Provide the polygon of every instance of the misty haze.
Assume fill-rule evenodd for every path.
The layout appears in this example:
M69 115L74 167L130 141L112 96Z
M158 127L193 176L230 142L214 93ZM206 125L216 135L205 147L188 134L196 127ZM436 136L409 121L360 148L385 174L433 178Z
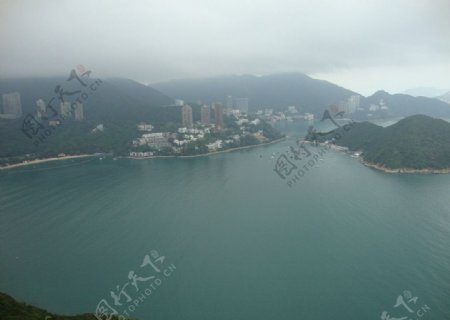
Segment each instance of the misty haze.
M0 0L0 314L0 320L148 320L251 319L364 320L450 320L450 4L447 0L235 1L218 2L199 0L137 1Z

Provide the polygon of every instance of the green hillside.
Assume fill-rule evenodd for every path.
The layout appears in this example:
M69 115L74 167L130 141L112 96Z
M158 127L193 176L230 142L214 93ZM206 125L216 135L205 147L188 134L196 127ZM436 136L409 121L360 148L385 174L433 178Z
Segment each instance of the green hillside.
M357 123L347 132L342 128L336 130L331 134L323 136L317 136L309 135L306 139L311 140L315 139L321 142L332 139L338 133L343 137L335 140L335 144L346 147L353 151L362 151L362 156L364 160L370 163L392 169L398 169L402 168L413 169L432 169L441 170L450 168L450 123L440 119L436 119L422 115L415 115L406 118L390 126L384 128L367 122Z
M18 302L13 298L3 293L0 293L0 319L3 320L98 320L93 314L86 314L74 316L62 316L53 314L45 310L23 303ZM117 320L119 317L114 317L111 319Z

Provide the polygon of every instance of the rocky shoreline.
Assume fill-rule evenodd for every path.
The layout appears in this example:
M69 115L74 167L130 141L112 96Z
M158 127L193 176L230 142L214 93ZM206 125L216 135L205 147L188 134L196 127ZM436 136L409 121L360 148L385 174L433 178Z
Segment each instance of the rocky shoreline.
M450 168L446 169L438 169L428 168L424 169L402 168L389 168L382 165L372 163L361 159L361 163L368 167L372 168L388 173L396 173L417 174L449 174L450 172Z

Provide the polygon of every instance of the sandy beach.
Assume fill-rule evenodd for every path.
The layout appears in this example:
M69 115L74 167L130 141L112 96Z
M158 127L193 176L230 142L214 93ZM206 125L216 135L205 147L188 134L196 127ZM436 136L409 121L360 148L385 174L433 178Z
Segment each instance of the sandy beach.
M64 160L81 158L90 157L94 156L95 155L91 155L85 154L87 155L72 155L61 157L46 158L42 159L37 159L9 165L0 167L0 170L4 170L9 169L26 166L36 164L53 161Z
M287 138L285 137L272 141L255 145L246 146L208 153L204 154L185 156L160 156L142 157L144 158L136 157L120 157L122 158L126 158L140 160L146 159L165 158L192 158L197 157L208 156L221 153L230 152L245 149L252 148L275 143L279 142ZM70 155L62 157L58 157L39 159L32 160L0 167L0 170L5 170L10 169L48 162L53 161L73 159L89 157L97 156L93 154L85 154L83 155Z

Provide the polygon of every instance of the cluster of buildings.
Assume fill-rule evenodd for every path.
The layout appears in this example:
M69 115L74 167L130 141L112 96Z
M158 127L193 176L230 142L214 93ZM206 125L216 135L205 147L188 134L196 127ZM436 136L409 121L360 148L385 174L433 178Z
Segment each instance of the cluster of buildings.
M7 119L17 119L23 116L22 105L21 100L21 96L19 92L14 92L10 93L6 93L2 95L2 105L3 107L0 113L0 118ZM81 121L85 119L84 112L83 104L79 102L72 103L70 102L61 102L59 108L59 112L64 118L69 119L71 118L77 121ZM36 108L35 112L36 118L40 120L44 120L49 118L49 115L54 118L56 110L48 110L46 102L42 99L38 99L36 102Z
M64 118L69 119L73 119L77 121L83 121L84 119L84 113L83 104L79 102L72 103L70 102L61 102L60 105L60 113Z
M298 111L296 106L288 106L286 111L275 111L271 108L266 108L262 110L257 110L256 115L261 118L269 122L273 122L286 120L288 121L299 120L303 120L314 121L314 114L308 113L307 112L302 114Z
M381 111L385 111L389 110L388 106L385 104L384 99L380 99L379 103L377 104L370 104L369 109L368 108L369 113L367 115L368 117L372 117L374 112L375 113Z
M347 100L338 102L337 106L333 106L335 110L332 111L339 112L343 112L346 114L351 114L356 112L357 111L361 111L361 96L359 95L351 95Z
M250 120L247 114L243 113L238 109L226 110L222 103L214 103L210 105L202 105L200 108L200 121L194 122L192 106L186 104L181 100L177 100L176 104L181 104L181 125L176 132L151 132L155 128L150 124L142 123L137 125L138 130L143 132L140 137L132 141L133 147L138 148L143 152L132 151L129 155L132 157L148 157L157 154L183 154L186 148L203 148L202 150L210 152L235 146L239 146L242 138L249 135L261 142L266 141L262 130L255 129L261 122L261 120L253 117ZM227 113L233 116L232 120L235 124L233 128L229 128L225 131L224 119ZM244 103L248 105L248 98Z
M224 130L224 111L222 103L213 103L211 106L207 105L203 105L201 108L201 117L200 121L202 125L208 126L212 124L211 119L211 114L214 113L214 123L217 130ZM183 127L190 129L194 126L192 111L192 107L186 104L181 107L182 119L182 123Z

